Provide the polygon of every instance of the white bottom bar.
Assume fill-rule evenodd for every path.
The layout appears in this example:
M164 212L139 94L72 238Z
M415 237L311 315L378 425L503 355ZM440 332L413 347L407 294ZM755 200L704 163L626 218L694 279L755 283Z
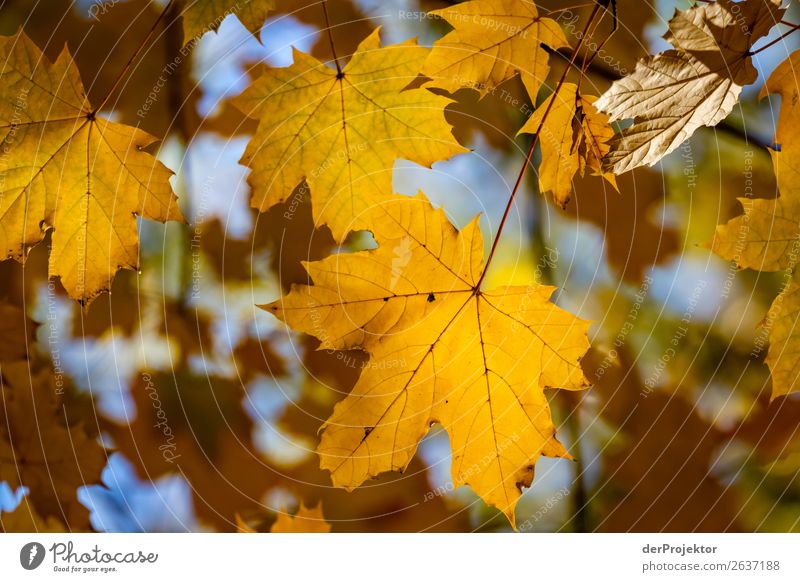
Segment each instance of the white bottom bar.
M800 536L789 534L369 534L293 535L263 534L0 534L0 580L57 580L89 578L120 581L163 580L195 574L203 580L230 580L232 575L261 580L318 580L328 582L371 580L412 582L434 580L548 580L613 580L617 582L645 580L715 580L800 581Z

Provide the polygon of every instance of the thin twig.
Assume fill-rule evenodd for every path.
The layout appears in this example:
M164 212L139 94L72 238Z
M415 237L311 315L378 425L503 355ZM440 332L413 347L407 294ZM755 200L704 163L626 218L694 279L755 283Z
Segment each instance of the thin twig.
M159 25L170 10L175 0L170 0L164 8L154 23L151 28L127 63L120 72L106 95L97 107L91 112L90 116L92 117L105 106L120 84L125 76L128 72L135 61L156 31Z
M750 53L750 56L758 54L771 47L781 41L795 32L800 28L800 24L790 24L790 30L781 35L777 38L755 51Z
M331 51L338 75L343 75L343 70L341 66L336 52L335 45L332 33L332 29L327 6L327 0L323 0L322 3L327 34L329 40Z
M571 67L574 63L586 37L586 33L591 26L600 8L600 4L595 4L579 41L573 53L569 63L565 68L556 86L553 94L543 114L538 127L533 136L522 167L518 175L507 204L482 273L474 289L479 291L489 269L490 264L494 256L512 206L532 158L542 128L551 110L559 91L562 86Z

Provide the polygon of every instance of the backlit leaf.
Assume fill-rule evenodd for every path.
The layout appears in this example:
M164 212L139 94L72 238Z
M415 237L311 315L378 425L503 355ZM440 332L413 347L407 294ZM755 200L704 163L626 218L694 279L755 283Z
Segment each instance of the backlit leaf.
M534 2L527 0L474 0L429 13L444 19L455 29L436 42L422 69L422 74L432 79L425 86L442 88L452 93L463 87L475 89L484 94L519 73L533 99L549 73L548 54L541 45L556 49L567 47L568 43L560 26L555 20L540 16Z
M486 502L501 509L514 524L514 509L522 488L531 485L534 464L539 455L570 457L556 437L544 388L583 389L587 384L578 361L588 347L587 324L548 301L555 288L536 284L483 291L478 286L483 268L483 240L476 219L459 232L421 195L413 199L399 197L374 210L372 231L380 247L375 250L336 255L306 265L313 286L295 285L286 297L264 307L295 329L314 335L321 341L320 349L363 349L371 356L357 383L324 425L319 450L322 467L330 470L335 485L352 488L385 471L403 471L413 457L418 444L433 422L440 422L449 433L453 452L452 477L455 487L469 483Z
M183 0L182 15L184 35L184 43L188 43L206 33L212 31L216 31L223 20L230 15L235 15L248 30L257 36L263 26L268 14L274 7L274 0Z
M53 64L41 52L21 31L13 37L0 37L0 58L5 64L0 72L0 126L6 150L0 161L0 247L5 258L24 260L29 247L43 240L46 230L53 228L49 274L60 278L70 297L86 303L110 286L111 279L119 268L137 269L138 263L137 215L161 221L182 219L169 183L171 172L144 149L155 141L153 137L133 127L118 124L97 116L86 99L78 71L66 49Z
M676 148L702 126L714 126L728 116L739 98L742 88L756 80L757 74L750 55L750 48L781 19L784 12L780 7L780 0L745 0L741 2L719 0L712 3L701 3L685 11L678 11L669 23L669 30L663 37L676 48L639 61L633 73L617 81L596 103L598 109L609 114L611 121L633 118L634 123L616 136L605 162L608 169L619 174L645 164L652 165Z
M602 174L602 159L610 149L608 142L614 134L606 115L597 111L593 104L597 97L580 95L576 84L564 83L558 90L541 104L518 133L538 134L543 158L538 171L540 192L552 192L555 201L562 207L566 206L572 195L574 175L579 174L583 176L588 165L595 173L603 175L616 188L614 174Z
M798 88L794 73L800 64L800 51L794 53L775 70L765 86L763 94L776 93L782 96L776 139L780 151L771 151L780 196L776 199L740 199L745 213L717 227L711 249L724 258L735 262L738 267L764 271L785 271L783 290L774 301L764 322L769 331L770 344L766 359L773 378L773 398L800 390L797 372L800 362L800 271L796 268L800 254L800 164L798 160L800 145L795 135L800 111L797 105Z
M415 79L429 50L411 41L386 47L380 47L379 30L375 30L361 45L340 74L333 68L300 51L294 50L294 63L291 67L270 69L233 103L245 113L260 120L258 130L248 145L242 162L252 169L249 182L253 190L251 205L263 211L289 198L304 179L310 188L315 222L327 224L338 241L342 241L349 231L368 228L363 212L392 193L392 168L396 159L403 158L428 166L465 150L455 142L442 111L451 100L422 89L403 89Z

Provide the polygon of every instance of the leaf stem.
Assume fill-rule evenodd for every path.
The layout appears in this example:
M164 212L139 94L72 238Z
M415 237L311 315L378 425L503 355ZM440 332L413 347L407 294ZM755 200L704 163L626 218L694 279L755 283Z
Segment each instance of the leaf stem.
M489 254L486 261L480 278L475 286L475 291L479 290L487 274L509 215L512 206L532 158L542 128L552 108L555 98L563 84L570 69L574 64L586 37L586 33L591 26L600 8L600 4L595 3L580 39L555 88L553 95L546 108L536 131L533 136L522 167L518 175L506 206Z
M593 52L584 56L580 70L580 74L577 85L579 91L581 84L589 68L603 49L607 43L614 35L618 27L616 8L614 8L612 24L612 29L599 44L599 45L595 43L595 48ZM599 19L597 24L593 30L591 36L593 36L599 26L600 21Z
M136 50L123 68L117 76L114 82L106 95L99 105L92 110L91 115L92 117L105 106L120 84L130 69L134 62L143 50L156 31L159 25L170 10L175 0L169 0L169 1L151 27L148 33L141 42Z
M580 9L580 8L584 8L595 4L595 0L590 1L592 2L587 2L553 9L546 12L548 17L553 14ZM539 10L546 10L546 9L539 7Z
M782 20L781 23L786 24L790 26L790 30L781 35L777 38L763 46L757 50L750 53L750 56L756 55L765 50L771 47L781 41L795 32L800 28L800 24L794 24L784 23Z
M343 71L336 52L335 45L332 33L332 29L327 6L327 0L322 0L321 4L323 9L326 28L328 38L333 59L338 75L342 76Z

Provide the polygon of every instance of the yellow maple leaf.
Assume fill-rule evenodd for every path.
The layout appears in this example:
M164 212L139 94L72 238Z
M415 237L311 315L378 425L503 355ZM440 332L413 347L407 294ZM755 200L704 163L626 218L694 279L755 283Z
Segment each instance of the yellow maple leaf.
M775 200L740 199L746 213L718 227L711 245L714 252L726 259L734 261L738 267L770 272L786 271L786 278L783 290L774 301L765 320L770 342L766 360L772 375L773 387L772 398L800 390L800 382L797 371L800 366L800 334L798 318L800 314L800 273L797 269L797 263L800 252L800 199L782 196ZM796 187L800 188L800 174L795 174Z
M235 15L250 32L257 36L263 26L268 14L274 7L274 0L184 0L181 13L184 35L184 43L186 44L210 31L216 31L223 20L230 15Z
M453 92L462 87L477 89L482 95L519 73L534 101L539 88L549 73L548 54L541 45L556 49L569 46L561 28L555 20L540 16L534 2L527 0L474 0L429 13L444 19L454 27L452 31L436 42L422 69L422 74L432 79L425 86L441 88Z
M484 291L480 288L484 245L477 219L458 232L439 209L435 212L422 194L415 198L397 197L372 211L372 230L378 249L334 256L305 265L314 285L295 285L287 296L264 307L295 329L314 335L321 341L320 349L362 349L371 355L356 385L324 425L318 450L323 468L330 470L334 485L352 488L385 471L403 471L414 455L417 446L433 422L440 422L449 433L452 451L452 478L455 485L469 484L488 503L501 509L514 524L514 509L522 488L531 484L535 460L541 455L569 457L556 438L544 388L580 389L588 385L578 362L588 347L587 324L548 301L555 288L536 284Z
M800 118L796 72L800 66L800 51L796 51L775 69L762 90L762 96L769 94L781 94L781 107L775 139L780 150L771 152L780 196L776 199L740 199L745 213L717 227L711 246L714 252L733 262L740 268L786 273L783 290L774 301L765 320L770 342L766 360L772 374L773 398L800 390L797 371L800 366L800 329L797 322L800 312L800 270L796 267L800 256L800 165L798 161L800 146L796 133Z
M144 149L155 141L153 137L135 128L115 123L97 116L86 98L78 70L66 48L52 64L23 32L10 37L0 37L0 59L4 64L0 73L0 130L3 136L3 154L0 158L0 243L4 258L24 259L29 247L41 241L47 229L53 229L49 271L50 276L58 276L70 297L86 303L108 287L114 274L120 268L136 269L138 264L138 239L136 215L161 221L182 219L169 183L171 172Z
M259 119L258 130L248 145L242 161L253 170L248 180L253 190L251 205L263 211L287 199L304 179L310 188L315 221L327 224L338 241L343 241L349 231L368 227L363 213L392 192L392 168L396 159L403 158L426 166L465 151L454 139L442 109L452 101L423 89L404 89L416 76L428 50L412 41L385 47L380 47L379 30L375 30L361 45L340 73L307 54L294 50L294 63L291 67L270 69L233 103L246 114Z
M613 137L613 130L609 124L607 115L598 112L593 104L598 97L579 95L577 84L563 83L557 92L546 99L536 110L518 133L538 134L543 158L538 171L540 192L552 192L555 200L563 209L571 198L573 177L578 173L583 176L587 167L606 178L616 189L615 175L602 172L602 159L610 150L609 140Z
M770 75L760 92L759 99L763 99L770 95L777 95L781 96L781 102L774 140L776 150L786 155L781 155L784 172L793 172L800 175L800 163L797 168L785 166L788 165L794 166L797 162L800 151L800 132L796 131L800 123L800 91L797 78L800 61L800 51L794 51L790 56L778 65ZM783 196L796 193L800 196L796 189L800 184L790 173L783 182L781 192Z
M633 73L615 82L595 103L598 109L609 114L611 121L634 118L634 123L615 137L605 161L607 169L619 174L645 164L652 165L676 148L702 126L714 126L727 116L737 102L743 86L753 83L758 74L752 63L750 48L780 20L785 10L780 8L781 0L745 0L741 2L719 0L712 3L703 3L684 11L678 11L669 23L669 30L663 37L676 48L639 61Z
M278 514L277 519L270 529L270 533L329 533L331 530L331 524L324 520L321 502L311 509L307 507L302 502L300 507L294 517L282 509Z

